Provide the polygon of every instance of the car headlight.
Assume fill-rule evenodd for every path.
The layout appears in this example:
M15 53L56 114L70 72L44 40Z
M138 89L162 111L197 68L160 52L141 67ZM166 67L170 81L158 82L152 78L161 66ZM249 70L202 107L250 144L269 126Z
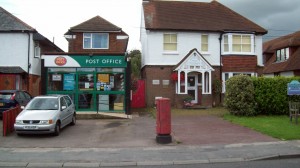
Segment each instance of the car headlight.
M42 120L41 119L40 124L53 124L53 120Z
M23 124L23 121L21 120L16 120L15 123L18 124Z

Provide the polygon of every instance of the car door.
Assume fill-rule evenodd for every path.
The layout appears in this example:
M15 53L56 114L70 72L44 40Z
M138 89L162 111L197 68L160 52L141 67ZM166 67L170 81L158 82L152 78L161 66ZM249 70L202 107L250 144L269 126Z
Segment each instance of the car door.
M68 106L64 98L62 97L60 97L60 114L61 112L60 116L61 122L61 127L63 127L69 123L68 119L69 115L69 111Z
M67 106L68 110L67 113L68 111L68 122L71 123L72 122L72 118L75 112L75 107L70 97L68 96L64 96L64 98L66 102L68 107Z

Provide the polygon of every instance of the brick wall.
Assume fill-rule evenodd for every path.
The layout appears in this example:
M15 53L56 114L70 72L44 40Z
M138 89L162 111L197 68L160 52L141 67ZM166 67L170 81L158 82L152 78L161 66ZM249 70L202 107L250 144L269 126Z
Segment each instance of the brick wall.
M76 34L75 32L76 38L77 39L69 40L69 50L68 52L88 53L98 53L115 52L119 53L120 52L126 52L128 39L122 40L118 40L117 37L119 35L127 35L122 32L110 33L109 34L109 49L83 49L83 33L81 32L77 32Z
M222 71L225 72L256 72L257 70L257 57L255 56L223 56L222 59L222 65L223 63Z

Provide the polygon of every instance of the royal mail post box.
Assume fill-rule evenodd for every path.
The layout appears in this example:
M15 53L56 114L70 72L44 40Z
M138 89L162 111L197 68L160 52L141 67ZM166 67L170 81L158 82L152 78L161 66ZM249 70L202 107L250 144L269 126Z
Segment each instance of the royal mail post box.
M156 141L159 143L168 143L172 142L171 131L171 110L170 99L168 98L159 98L161 99L157 99L156 106L157 110L156 121L156 134L157 132Z

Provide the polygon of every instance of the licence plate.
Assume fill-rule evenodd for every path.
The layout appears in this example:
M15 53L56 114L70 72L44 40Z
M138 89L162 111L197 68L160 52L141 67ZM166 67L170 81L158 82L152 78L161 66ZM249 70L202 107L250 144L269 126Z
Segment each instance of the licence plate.
M38 129L38 127L36 126L24 126L24 129Z
M0 103L0 106L4 106L4 103Z

